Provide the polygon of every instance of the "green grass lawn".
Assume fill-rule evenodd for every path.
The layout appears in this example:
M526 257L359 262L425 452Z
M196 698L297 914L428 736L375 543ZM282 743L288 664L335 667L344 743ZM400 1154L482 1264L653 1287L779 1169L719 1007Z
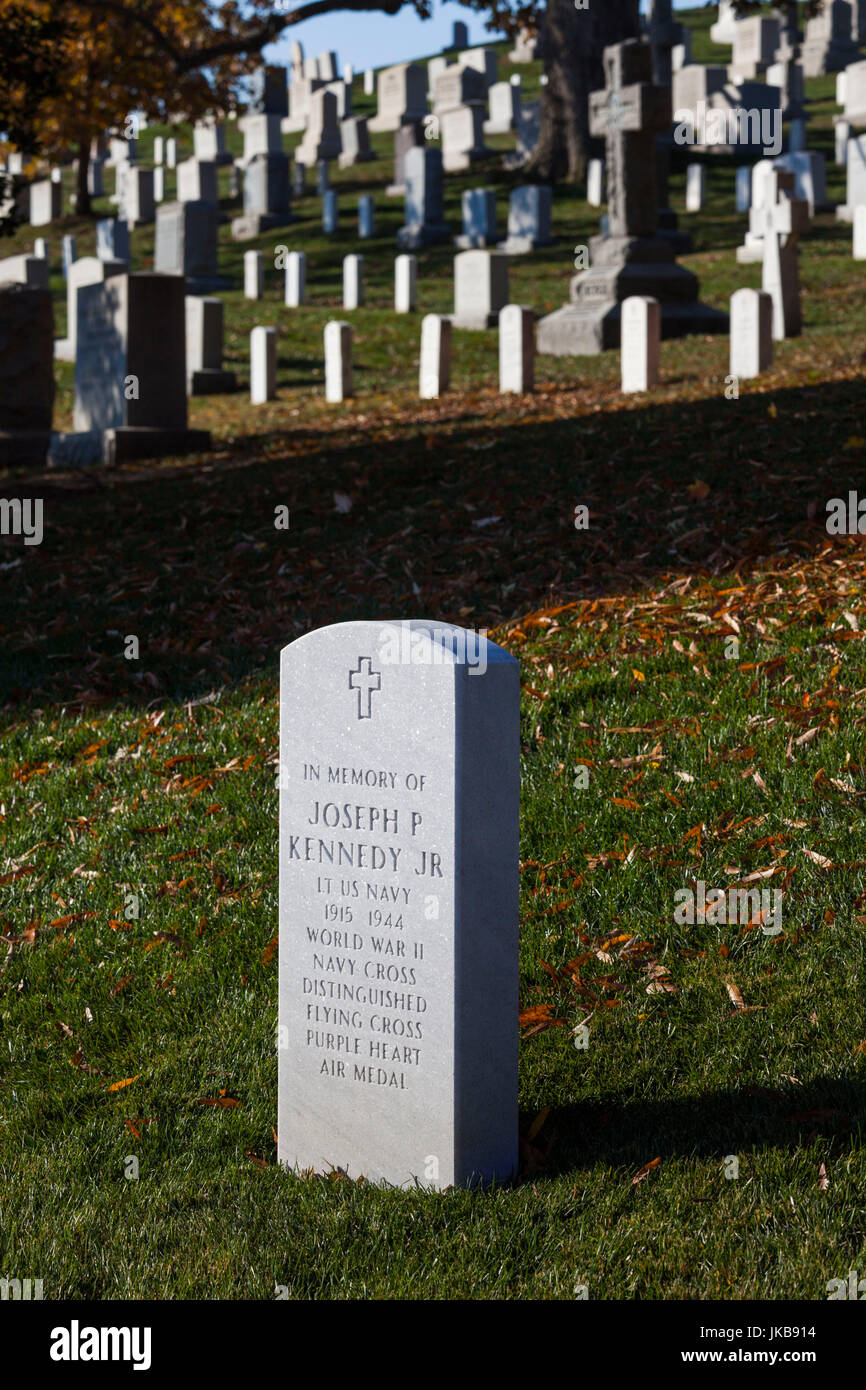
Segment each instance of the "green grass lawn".
M384 198L387 141L377 140L380 161L335 176L347 211L339 238L319 234L319 200L309 195L283 236L221 245L221 269L228 274L226 364L239 372L244 392L191 402L190 423L214 431L213 454L78 472L5 475L3 495L42 497L46 537L39 547L2 537L0 845L0 1275L44 1279L45 1298L274 1298L463 1298L594 1299L825 1299L828 1281L866 1268L866 1011L863 988L866 943L864 557L862 540L826 534L826 500L864 485L866 270L850 258L850 230L820 216L801 247L805 334L778 346L773 369L726 400L727 338L664 343L661 386L642 397L621 397L618 358L540 359L534 397L498 397L496 333L455 332L454 390L440 401L417 401L418 317L391 313L394 240L403 205ZM423 616L489 629L522 663L520 1178L491 1192L390 1191L340 1177L301 1179L276 1168L277 651L295 637L326 622ZM733 214L733 162L711 160L708 208L688 218L704 300L724 308L733 288L760 283L760 268L734 262L746 219ZM543 312L566 300L573 247L589 239L596 217L574 189L556 190L554 248L511 262L512 297ZM356 399L327 409L322 398L322 326L340 310L340 260L355 248L366 254L368 303L355 322ZM698 881L784 890L782 933L770 937L755 923L678 925L674 894ZM307 251L311 305L287 311L275 270L260 304L241 298L241 253L281 243ZM248 406L248 332L256 322L279 327L279 398L265 407ZM420 310L451 309L451 247L420 255ZM815 148L831 149L832 78L811 85ZM377 192L378 238L360 245L349 231L357 191ZM448 214L457 231L460 188L507 179L494 167L449 183ZM72 369L58 363L57 425L71 425ZM152 228L133 235L133 268L150 264ZM67 220L88 253L93 225ZM683 210L684 160L674 179L674 205ZM831 197L842 198L841 172L828 163ZM274 529L276 506L290 507L290 530ZM589 507L589 530L574 529L576 505ZM140 659L124 659L127 636L139 637Z

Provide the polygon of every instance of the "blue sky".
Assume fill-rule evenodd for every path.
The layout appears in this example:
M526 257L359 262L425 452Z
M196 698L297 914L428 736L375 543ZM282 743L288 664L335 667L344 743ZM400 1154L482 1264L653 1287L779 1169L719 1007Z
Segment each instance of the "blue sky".
M266 50L268 61L288 64L290 41L296 37L302 43L307 57L313 57L326 50L335 50L341 63L352 62L357 72L366 67L377 67L439 52L450 42L453 20L462 19L468 24L470 46L482 44L493 37L485 27L484 16L449 0L435 0L432 20L421 22L409 5L393 17L377 12L360 13L341 11L291 27L288 38ZM673 0L675 9L694 8L697 0Z

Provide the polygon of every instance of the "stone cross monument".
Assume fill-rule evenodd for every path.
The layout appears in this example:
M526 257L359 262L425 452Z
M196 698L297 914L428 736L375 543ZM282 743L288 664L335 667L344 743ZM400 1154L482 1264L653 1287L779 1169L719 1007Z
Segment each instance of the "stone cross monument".
M651 83L652 57L650 45L635 39L604 49L605 90L590 94L590 131L593 136L605 135L608 190L608 234L590 239L590 268L575 276L571 284L571 303L540 320L537 341L539 352L560 355L594 354L619 345L621 303L632 294L654 297L661 302L663 336L728 331L728 315L698 303L698 278L675 262L675 248L659 228L656 152L656 135L668 131L671 121L671 89Z

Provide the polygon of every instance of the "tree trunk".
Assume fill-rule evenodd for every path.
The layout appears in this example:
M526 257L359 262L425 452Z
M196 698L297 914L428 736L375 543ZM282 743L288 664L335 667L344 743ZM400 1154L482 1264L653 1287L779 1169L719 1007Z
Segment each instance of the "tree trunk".
M590 147L588 116L588 93L604 86L602 56L604 47L638 35L638 0L603 0L603 4L591 3L584 8L576 8L575 0L548 0L543 23L546 86L542 87L539 141L524 170L542 181L555 182L564 179L570 182L581 182L585 176Z
M91 205L88 181L88 176L90 160L90 136L80 138L78 150L78 161L76 199L76 216L88 216L91 212Z

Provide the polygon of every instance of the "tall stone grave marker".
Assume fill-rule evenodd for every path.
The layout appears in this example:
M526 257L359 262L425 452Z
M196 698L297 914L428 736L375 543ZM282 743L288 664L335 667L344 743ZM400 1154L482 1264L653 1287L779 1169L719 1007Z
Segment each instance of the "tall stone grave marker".
M74 419L75 431L102 431L105 463L113 463L125 458L153 457L209 450L210 433L187 428L184 280L178 275L143 273L118 276L79 289Z
M254 72L251 79L251 93L248 107L249 113L275 115L279 117L288 116L288 96L287 71L285 67L276 65L263 65Z
M495 49L487 47L480 47L462 51L459 56L459 63L465 66L472 67L481 73L484 78L486 90L496 83L498 74L498 56Z
M97 221L97 255L100 259L111 261L120 260L129 261L130 257L128 224L121 218L109 218Z
M311 96L310 111L303 141L296 150L296 157L306 165L314 165L320 160L330 160L338 157L341 152L341 136L337 113L337 101L334 93L322 88Z
M187 393L191 396L231 393L236 389L236 373L223 368L224 305L222 299L187 295L185 300Z
M386 189L387 196L405 196L406 191L405 170L405 159L409 150L416 147L424 148L425 140L422 122L411 122L400 127L394 134L394 172L393 181Z
M36 288L50 289L50 267L47 256L41 256L35 253L31 255L24 254L0 260L0 284L9 283L23 284Z
M752 79L765 74L769 65L773 63L774 57L780 41L780 24L778 19L771 17L750 17L741 19L736 25L731 68L736 80Z
M62 213L62 185L52 180L48 179L31 184L29 190L29 221L32 226L43 226L60 217Z
M764 244L762 288L771 295L773 304L773 339L779 340L800 335L802 328L798 258L799 234L809 227L809 206L804 200L783 196L777 202L762 209Z
M404 166L406 180L405 223L397 232L397 243L400 250L416 250L427 245L450 240L450 227L444 221L443 164L441 150L418 146L407 150Z
M804 73L807 79L843 70L850 64L856 63L859 56L856 43L852 39L851 8L842 0L825 0L822 10L815 16L806 20L802 59Z
M232 163L232 155L227 150L225 140L225 128L222 122L214 120L196 123L193 129L194 154L197 159L207 162L213 161L218 165L226 165Z
M198 201L218 203L217 166L215 161L194 157L177 164L177 201L181 202Z
M55 385L53 367L53 344L54 322L52 299L49 289L20 283L0 282L0 465L23 464L45 465L50 442Z
M291 220L290 187L290 158L280 151L256 155L249 161L244 171L244 216L232 220L231 229L233 240L250 239L271 228L288 224Z
M521 185L511 191L509 203L508 230L507 237L501 248L509 254L525 254L537 248L552 245L554 240L551 234L552 194L549 185Z
M67 338L55 340L54 349L54 357L59 360L75 362L77 343L78 292L83 286L102 282L112 276L128 272L128 262L120 260L107 261L94 257L84 257L72 262L67 279Z
M458 254L454 260L455 304L453 320L456 327L477 330L496 326L500 311L509 302L509 277L507 256L502 251L468 250Z
M360 163L373 160L375 156L370 147L367 118L362 116L351 116L341 122L340 129L342 148L338 161L340 168L352 167Z
M378 113L369 123L370 132L396 131L401 125L423 119L427 110L426 73L419 64L404 63L378 71Z
M462 234L455 239L455 244L463 249L483 248L495 244L497 237L497 225L495 189L489 188L466 189L462 195L461 203L462 219Z
M488 94L490 116L484 123L484 132L490 134L505 134L518 128L520 122L521 106L521 85L511 82L503 82L492 85Z
M160 274L186 276L186 293L207 294L227 286L218 273L217 207L211 202L182 202L166 203L157 207L154 261L155 269Z
M656 163L656 132L668 130L671 118L670 90L650 84L651 49L634 39L604 49L606 89L590 95L590 132L606 138L609 234L590 239L592 268L571 280L571 303L541 320L538 327L537 350L555 355L594 354L619 345L621 305L634 291L660 300L664 336L728 331L728 315L698 303L698 278L676 263L674 246L660 233Z

